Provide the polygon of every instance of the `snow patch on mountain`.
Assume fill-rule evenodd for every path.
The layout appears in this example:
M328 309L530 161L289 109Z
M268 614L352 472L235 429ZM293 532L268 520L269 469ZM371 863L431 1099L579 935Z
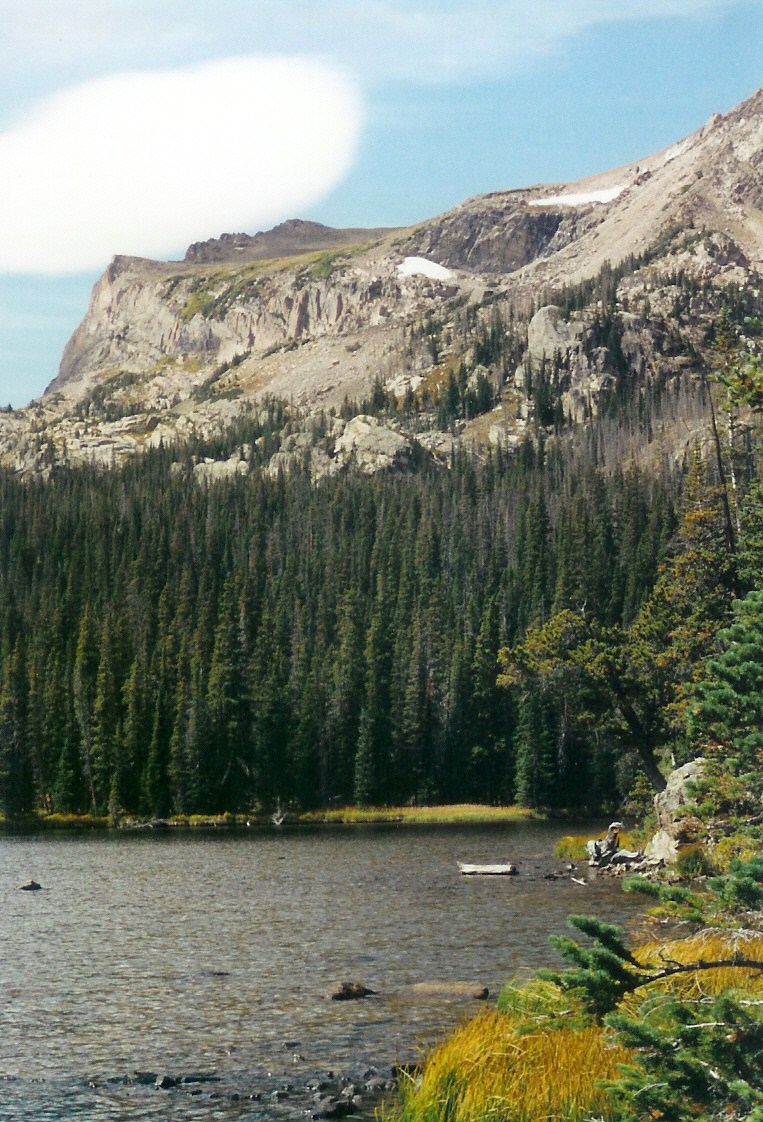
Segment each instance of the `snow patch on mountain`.
M624 189L624 185L618 185L610 188L584 193L571 193L530 200L528 206L544 206L548 205L565 206L576 206L594 203L609 203L619 196Z
M440 280L446 280L452 277L451 271L442 265L419 256L407 256L398 267L398 275L405 276L422 275L431 279Z

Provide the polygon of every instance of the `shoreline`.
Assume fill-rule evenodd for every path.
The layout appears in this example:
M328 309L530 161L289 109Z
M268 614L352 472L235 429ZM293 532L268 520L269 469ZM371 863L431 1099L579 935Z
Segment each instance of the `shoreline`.
M110 817L85 814L37 814L11 821L0 819L0 832L17 834L64 831L99 831L110 832L221 830L233 832L245 832L251 829L278 829L282 827L349 825L485 825L549 820L546 815L518 806L501 807L475 804L437 805L439 806L346 808L283 815L278 822L269 814L239 814L181 815L164 818L144 819L128 816L115 821Z

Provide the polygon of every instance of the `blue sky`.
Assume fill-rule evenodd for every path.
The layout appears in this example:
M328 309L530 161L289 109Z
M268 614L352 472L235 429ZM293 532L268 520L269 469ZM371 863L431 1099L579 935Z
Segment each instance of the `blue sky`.
M114 253L181 257L188 243L230 231L257 231L294 215L337 225L402 225L424 219L480 192L579 178L653 153L701 126L714 111L726 112L763 85L763 0L331 0L75 0L0 0L0 212L0 403L26 404L54 378L63 345L85 311L91 286Z

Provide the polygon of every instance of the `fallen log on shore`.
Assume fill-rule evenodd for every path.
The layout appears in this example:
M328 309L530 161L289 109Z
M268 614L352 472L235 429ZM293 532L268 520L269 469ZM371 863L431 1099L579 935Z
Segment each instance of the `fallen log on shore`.
M458 862L460 872L464 875L517 875L517 867L511 863L483 864L474 864Z

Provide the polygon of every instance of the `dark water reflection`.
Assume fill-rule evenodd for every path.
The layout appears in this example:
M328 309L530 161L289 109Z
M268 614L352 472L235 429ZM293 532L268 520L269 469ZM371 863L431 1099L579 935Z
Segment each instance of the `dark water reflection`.
M582 909L622 923L635 908L616 885L603 879L586 887L544 876L562 865L552 857L555 839L571 827L523 824L497 827L369 827L304 829L224 835L142 833L103 837L1 837L0 847L0 1119L32 1122L43 1119L256 1118L282 1111L268 1099L274 1087L329 1068L338 1072L360 1062L388 1070L393 1062L410 1060L442 1031L476 1007L403 998L400 987L426 980L476 980L496 995L504 979L554 959L546 936L563 929L566 914ZM116 1082L137 1070L183 1074L215 1071L221 1082L192 1096ZM517 878L461 878L456 861L496 861L505 857L521 867ZM380 995L358 1004L325 1001L336 981L361 980ZM17 885L32 877L45 887L41 893L20 892ZM598 833L601 823L581 829ZM249 1101L259 1089L265 1100Z

